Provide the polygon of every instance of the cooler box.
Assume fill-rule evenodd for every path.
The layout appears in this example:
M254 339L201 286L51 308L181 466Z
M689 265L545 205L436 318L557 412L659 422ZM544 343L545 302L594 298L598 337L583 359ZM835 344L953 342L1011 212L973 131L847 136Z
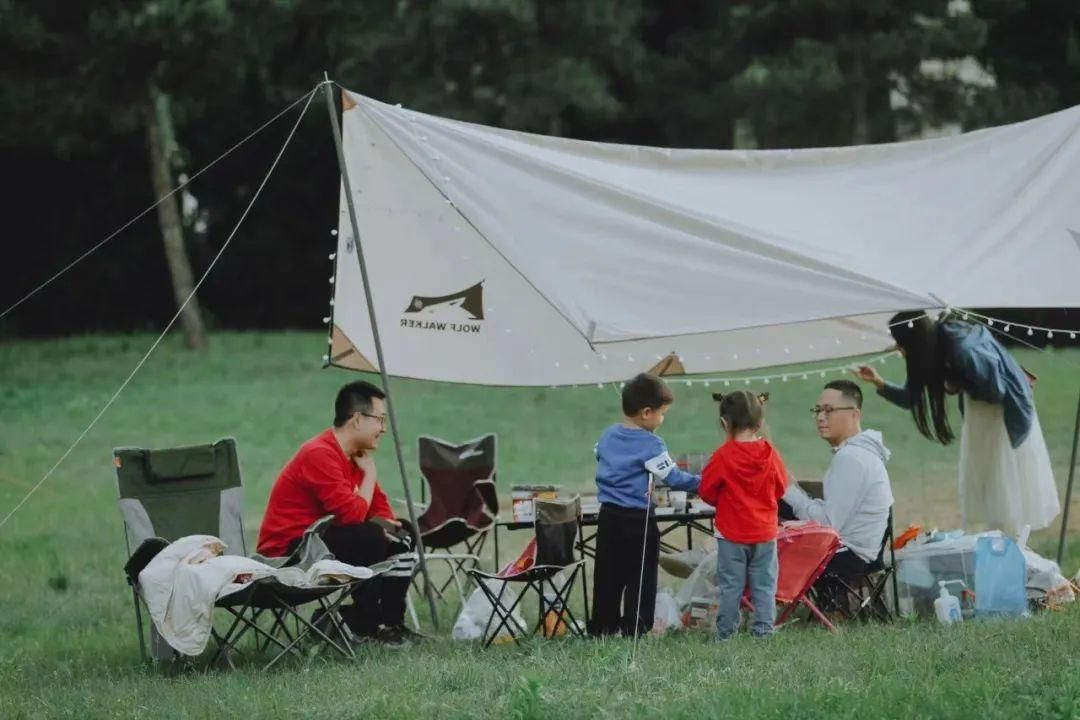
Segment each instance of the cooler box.
M915 613L924 617L934 617L933 601L939 596L939 581L950 580L962 580L969 591L975 591L975 550L979 535L964 535L957 539L908 545L895 553L899 608L901 614ZM961 598L962 610L967 617L974 611L970 594L963 594ZM959 586L951 585L948 592L955 595L961 595ZM992 532L980 536L1000 537L1002 533Z

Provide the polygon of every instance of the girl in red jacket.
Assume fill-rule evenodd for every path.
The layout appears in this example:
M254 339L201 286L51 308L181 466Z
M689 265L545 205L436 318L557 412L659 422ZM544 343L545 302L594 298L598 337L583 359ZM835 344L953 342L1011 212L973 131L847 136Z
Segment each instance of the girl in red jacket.
M744 590L748 585L754 610L750 630L755 637L767 637L773 633L778 568L776 540L778 525L778 502L785 492L787 473L780 455L768 441L757 436L763 421L765 397L743 390L724 395L714 394L719 403L720 422L726 435L726 441L715 452L703 472L699 492L701 499L717 508L714 523L718 549L719 610L717 620L717 636L721 641L730 638L737 630L740 618L739 607Z

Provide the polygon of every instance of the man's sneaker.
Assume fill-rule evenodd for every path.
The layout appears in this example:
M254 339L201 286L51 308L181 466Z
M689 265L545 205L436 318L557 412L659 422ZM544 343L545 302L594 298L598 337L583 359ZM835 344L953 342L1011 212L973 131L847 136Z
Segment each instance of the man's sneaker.
M390 649L403 649L408 647L413 643L404 635L402 626L381 626L369 640Z
M415 643L431 639L429 638L431 637L412 629L405 625L396 626L396 627L402 637L412 643Z

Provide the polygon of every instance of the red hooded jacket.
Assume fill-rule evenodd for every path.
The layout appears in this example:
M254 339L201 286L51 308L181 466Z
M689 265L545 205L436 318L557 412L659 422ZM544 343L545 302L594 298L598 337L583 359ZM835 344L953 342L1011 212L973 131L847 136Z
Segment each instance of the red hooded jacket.
M776 539L778 527L778 502L784 494L787 484L787 472L780 455L766 439L745 442L729 440L717 449L703 471L699 491L700 498L716 508L715 528L725 540L740 544L756 544Z

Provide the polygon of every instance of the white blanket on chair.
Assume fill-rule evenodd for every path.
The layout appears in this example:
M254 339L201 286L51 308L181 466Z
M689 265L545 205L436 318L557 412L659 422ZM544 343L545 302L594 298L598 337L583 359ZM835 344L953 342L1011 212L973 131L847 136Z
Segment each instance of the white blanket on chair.
M296 587L311 587L354 579L369 579L374 573L369 568L350 565L333 560L320 560L305 571L296 567L276 568L245 557L224 554L226 546L219 538L207 535L194 535L180 538L163 549L139 574L139 589L156 629L171 647L184 655L195 656L203 653L211 634L214 605L218 600L241 590L255 580L272 576L284 584Z

